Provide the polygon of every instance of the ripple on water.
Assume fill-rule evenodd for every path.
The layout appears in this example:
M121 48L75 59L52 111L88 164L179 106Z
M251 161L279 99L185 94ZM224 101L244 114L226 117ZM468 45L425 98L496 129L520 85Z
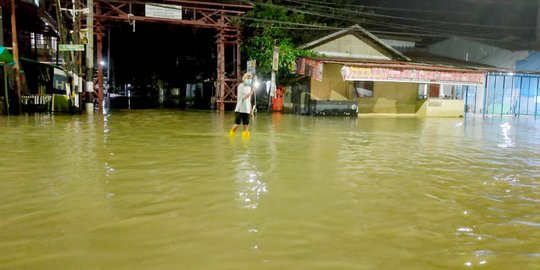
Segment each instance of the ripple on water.
M306 269L447 269L496 267L502 269L529 269L540 262L538 253L540 194L540 147L538 122L488 119L325 118L259 114L251 126L252 135L249 140L227 137L234 115L196 112L149 110L112 112L108 117L60 116L41 118L11 118L0 130L0 139L10 143L0 144L0 199L0 260L0 264L10 269L68 268L73 269L177 269L179 265L188 269L296 269L299 265Z

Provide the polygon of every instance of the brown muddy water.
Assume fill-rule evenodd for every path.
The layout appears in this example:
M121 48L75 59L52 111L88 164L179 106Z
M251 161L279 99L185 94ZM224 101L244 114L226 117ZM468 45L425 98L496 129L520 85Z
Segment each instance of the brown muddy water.
M258 115L253 124L250 139L228 137L227 132L233 120L233 114L158 110L115 111L105 116L42 116L0 117L0 269L99 269L103 270L166 269L540 269L540 121L532 118L501 118L427 119L399 117L324 118L288 115Z

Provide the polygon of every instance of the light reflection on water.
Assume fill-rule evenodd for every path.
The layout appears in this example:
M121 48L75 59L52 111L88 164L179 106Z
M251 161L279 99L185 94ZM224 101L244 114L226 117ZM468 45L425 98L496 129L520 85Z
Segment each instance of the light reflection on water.
M251 208L257 208L260 198L262 194L268 192L267 186L263 179L263 172L259 171L251 159L252 159L253 155L252 151L246 149L239 154L237 158L233 162L238 164L237 168L238 172L236 176L236 183L238 186L238 190L239 200L244 207Z
M540 269L540 123L531 118L489 119L430 119L378 117L351 119L306 117L287 115L259 115L252 124L252 139L229 138L226 133L232 122L232 114L149 110L145 111L117 111L105 116L33 116L0 118L0 199L0 269L350 269Z

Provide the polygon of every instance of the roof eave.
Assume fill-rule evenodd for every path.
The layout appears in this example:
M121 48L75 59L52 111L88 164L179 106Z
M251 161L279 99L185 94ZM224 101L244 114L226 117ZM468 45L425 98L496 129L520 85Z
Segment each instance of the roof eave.
M318 46L343 36L350 34L357 35L359 32L376 44L384 49L388 50L391 54L400 60L411 61L411 59L401 53L392 47L388 45L371 33L359 25L357 24L350 27L336 32L311 42L303 45L298 48L303 49L311 49Z

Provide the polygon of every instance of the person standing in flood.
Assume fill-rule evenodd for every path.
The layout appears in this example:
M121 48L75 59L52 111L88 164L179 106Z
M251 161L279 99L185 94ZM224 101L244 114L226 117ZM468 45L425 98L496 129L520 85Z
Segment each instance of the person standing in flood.
M247 138L250 136L248 128L249 126L250 117L252 108L251 103L251 96L253 95L254 91L252 86L253 82L253 75L248 72L242 78L242 83L239 84L237 88L237 101L235 109L235 121L229 132L229 136L235 136L236 132L241 122L243 126L242 137Z

